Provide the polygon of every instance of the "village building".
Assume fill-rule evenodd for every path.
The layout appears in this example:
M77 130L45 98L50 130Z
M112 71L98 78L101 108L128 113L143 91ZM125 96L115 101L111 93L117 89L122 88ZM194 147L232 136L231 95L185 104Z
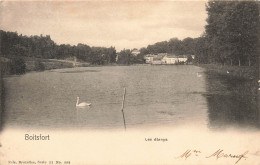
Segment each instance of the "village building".
M168 53L158 53L158 56L163 57L168 55Z
M176 64L178 61L178 57L175 55L168 55L164 56L164 58L162 59L162 63L165 64Z
M151 64L153 61L154 55L150 54L149 54L145 55L144 59L145 57L145 61L147 64Z
M178 62L181 63L181 62L186 63L188 59L186 55L180 55L182 56L178 56Z
M149 54L145 56L146 63L151 64L173 64L186 63L188 58L186 57L188 56L183 55L179 55L179 56L171 54L164 53L160 53L157 55Z
M159 53L158 55L154 55L153 60L151 64L162 64L162 59L167 55L164 53Z
M148 54L144 57L147 64L162 64L162 60L165 55L166 54L160 54L156 55L152 54Z

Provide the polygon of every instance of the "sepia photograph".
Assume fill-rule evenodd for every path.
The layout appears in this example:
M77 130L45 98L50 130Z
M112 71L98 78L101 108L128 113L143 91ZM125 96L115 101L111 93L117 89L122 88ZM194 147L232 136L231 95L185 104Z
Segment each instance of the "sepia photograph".
M213 0L138 1L134 0L126 1L113 0L109 1L35 0L0 0L0 152L0 165L49 165L128 164L211 165L260 165L260 2L256 0L231 0L227 1Z

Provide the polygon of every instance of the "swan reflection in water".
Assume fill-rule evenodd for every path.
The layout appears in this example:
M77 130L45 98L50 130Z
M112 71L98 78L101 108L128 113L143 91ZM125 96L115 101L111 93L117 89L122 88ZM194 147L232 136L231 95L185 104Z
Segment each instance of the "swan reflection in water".
M85 120L83 116L85 116L88 112L89 114L89 110L92 108L91 103L89 103L83 102L79 103L79 97L77 97L76 108L76 119L79 124L81 124L82 120Z

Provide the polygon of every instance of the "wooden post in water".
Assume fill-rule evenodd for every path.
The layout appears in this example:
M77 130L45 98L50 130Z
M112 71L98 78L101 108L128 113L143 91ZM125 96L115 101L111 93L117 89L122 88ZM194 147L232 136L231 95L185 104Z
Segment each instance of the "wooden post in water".
M124 114L123 108L124 110L124 104L126 91L126 88L124 88L124 91L122 105L122 110L121 108L123 117L124 125L125 130L126 130L126 126Z
M77 59L77 57L75 55L74 58L73 67L76 67Z

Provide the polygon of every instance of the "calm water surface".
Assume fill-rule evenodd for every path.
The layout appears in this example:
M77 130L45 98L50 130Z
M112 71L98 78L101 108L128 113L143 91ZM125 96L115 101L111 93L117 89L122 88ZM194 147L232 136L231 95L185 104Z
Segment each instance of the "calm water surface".
M195 66L160 66L138 65L136 66L112 66L62 69L40 72L32 72L21 76L9 77L4 79L6 92L5 104L4 121L5 127L19 127L76 128L91 128L98 129L123 128L123 121L121 109L124 87L127 90L124 110L127 128L149 127L148 128L167 126L174 127L182 125L190 125L197 126L201 128L222 128L228 125L241 125L241 120L243 126L255 127L259 127L259 118L256 101L247 102L255 99L247 95L248 100L239 95L241 94L225 92L229 82L225 82L220 78L214 78L207 76L202 68ZM92 106L82 109L78 109L75 107L77 95L81 101L90 102ZM241 100L245 100L246 105L240 104ZM219 86L220 83L223 88L215 88L214 85ZM203 76L197 77L198 72ZM242 106L242 110L235 110Z

